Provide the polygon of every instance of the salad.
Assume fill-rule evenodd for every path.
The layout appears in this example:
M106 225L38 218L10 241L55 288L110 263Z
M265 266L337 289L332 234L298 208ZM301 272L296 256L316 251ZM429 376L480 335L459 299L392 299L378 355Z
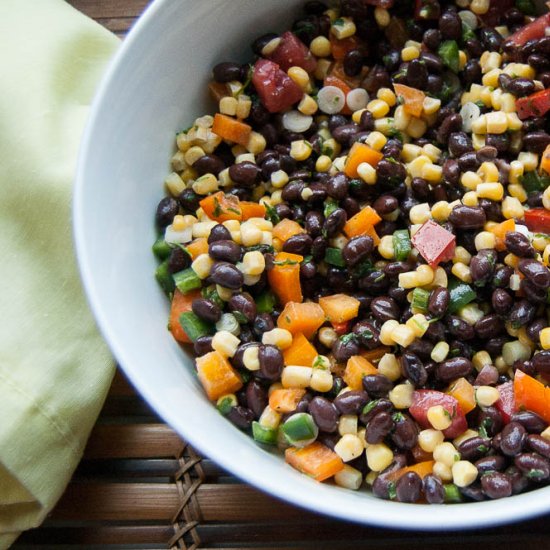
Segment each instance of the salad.
M209 399L227 419L262 445L277 447L291 466L313 478L354 490L370 486L377 497L405 502L445 503L503 498L550 483L550 134L550 13L537 17L531 0L341 0L336 6L308 0L303 15L283 34L266 33L251 43L251 58L245 65L229 60L215 65L209 89L217 108L177 134L171 172L165 179L167 194L157 206L156 222L160 234L152 249L160 262L155 276L170 301L168 329L176 341L194 350L197 375Z

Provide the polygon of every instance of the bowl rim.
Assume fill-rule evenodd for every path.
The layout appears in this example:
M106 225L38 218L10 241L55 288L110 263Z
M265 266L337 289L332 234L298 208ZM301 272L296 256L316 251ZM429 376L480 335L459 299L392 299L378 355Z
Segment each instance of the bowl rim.
M214 438L205 438L191 427L182 427L176 420L167 404L151 390L140 375L139 369L133 369L122 342L119 342L102 300L91 269L87 238L88 229L83 222L85 208L84 191L88 159L93 150L94 136L100 111L104 107L115 76L127 53L146 31L150 23L164 7L179 0L154 0L142 14L122 42L107 68L95 94L80 145L74 181L73 204L73 236L80 275L89 305L101 333L118 363L140 393L159 415L202 454L210 457L222 467L240 479L273 496L284 500L293 505L340 519L357 523L396 530L432 531L472 529L494 526L526 519L543 514L550 510L545 504L546 498L550 493L549 487L495 501L475 502L438 506L407 504L381 500L367 501L363 507L350 505L340 508L332 505L330 496L334 496L333 487L316 483L316 490L306 491L301 483L281 484L275 476L265 476L256 470L248 468L247 462L233 461L229 453L222 452ZM325 493L328 498L318 498ZM395 524L397 516L400 525Z

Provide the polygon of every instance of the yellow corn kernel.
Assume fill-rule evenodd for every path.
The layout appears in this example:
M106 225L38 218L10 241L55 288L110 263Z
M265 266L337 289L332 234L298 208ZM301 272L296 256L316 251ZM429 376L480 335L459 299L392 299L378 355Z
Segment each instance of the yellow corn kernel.
M302 114L310 116L316 113L318 109L318 105L316 101L308 94L304 94L304 95L298 105L297 108Z
M363 476L362 472L346 464L345 464L343 468L338 472L334 476L334 480L335 484L346 489L354 490L358 490L361 486L363 481Z
M504 69L504 72L510 76L514 77L520 77L530 79L534 79L536 73L534 68L527 64L519 63L508 63Z
M477 404L483 407L488 407L492 405L500 399L500 394L497 388L489 386L478 386L475 391L475 397Z
M418 177L422 177L422 173L423 167L427 164L431 164L431 160L425 155L419 155L407 164L407 170L412 178Z
M388 26L390 22L390 16L389 11L385 9L377 6L374 11L374 16L378 26L383 28Z
M467 54L463 50L459 50L459 70L463 70L468 60Z
M414 206L410 209L409 216L411 223L416 224L423 224L431 218L431 211L429 203L422 203Z
M471 171L467 171L462 174L461 179L461 184L466 188L474 191L477 189L478 185L482 183L481 177L476 173Z
M474 191L468 191L463 195L462 200L462 204L463 204L467 206L477 206L478 204L478 197L476 192Z
M263 235L261 230L254 224L249 221L242 223L240 228L240 232L241 240L243 246L255 246L261 243Z
M393 243L393 235L386 235L382 237L378 246L378 251L381 256L386 259L390 260L394 259L395 255Z
M365 141L365 143L375 150L379 151L387 144L387 139L385 135L378 131L374 131L370 133Z
M518 199L522 203L526 202L528 197L526 192L524 188L521 184L510 184L507 189L509 195Z
M461 458L459 453L452 443L448 442L443 442L434 449L433 454L434 460L442 463L450 467Z
M320 155L317 160L315 167L316 171L321 172L327 172L330 168L332 164L331 158L326 155Z
M453 477L452 474L451 467L441 462L436 461L433 467L433 474L440 478L442 482L447 482L452 481Z
M395 129L393 121L393 118L389 117L385 117L374 120L374 126L377 131L379 131L385 135L390 135Z
M503 216L507 219L522 219L524 216L524 209L521 203L517 198L508 196L502 200L501 208Z
M317 65L314 73L315 79L322 81L327 76L332 65L332 61L328 59L322 58L317 60Z
M311 89L311 85L309 76L307 72L301 67L297 66L293 66L288 69L287 74L303 91L307 93Z
M437 362L441 362L445 360L449 352L450 348L449 344L443 341L439 341L433 348L430 356L433 361Z
M215 191L220 187L216 178L213 174L207 173L195 180L192 186L193 191L199 195L206 195Z
M432 218L438 222L442 223L448 220L448 218L451 212L451 208L450 204L446 201L438 201L432 206L431 210L431 214Z
M393 330L392 334L392 338L394 342L404 347L408 346L414 341L415 337L415 333L409 326L400 324Z
M484 366L493 364L491 357L487 351L482 350L474 354L472 358L472 362L476 370L480 371Z
M432 429L425 429L420 431L418 435L418 443L421 449L428 453L432 453L438 445L444 442L444 436L442 432L438 430Z
M298 140L291 143L290 156L294 159L298 161L302 161L307 160L310 156L312 152L312 148L310 144L304 140Z
M432 144L427 144L422 147L423 154L425 154L432 162L436 162L438 161L440 157L442 152L439 148Z
M276 189L280 189L284 187L289 181L289 177L287 173L283 170L277 170L272 173L270 177L271 185Z
M234 335L230 332L225 330L222 330L215 333L212 339L212 348L219 353L225 357L233 357L235 354L240 342L239 338Z
M200 158L205 154L204 150L198 146L193 146L189 148L185 154L185 160L188 165L191 166Z
M339 17L331 26L330 32L338 39L341 40L355 35L356 31L356 26L352 18L348 17Z
M295 366L286 366L283 370L281 376L281 382L284 388L306 388L309 386L313 370L311 367Z
M444 430L448 428L452 424L452 420L450 415L441 405L437 405L429 408L427 412L427 419L435 430Z
M267 144L265 139L263 135L258 132L252 131L250 135L249 140L246 146L247 151L253 154L258 154L264 151Z
M488 86L482 86L480 93L480 99L486 107L491 107L492 103L492 88Z
M504 189L502 184L498 183L482 183L477 186L476 190L478 197L482 198L486 198L490 200L497 201L501 201L504 195Z
M516 113L516 107L515 98L512 94L508 93L503 93L500 97L500 110L506 113Z
M356 435L358 426L358 419L357 415L348 414L346 415L342 415L339 420L338 429L339 434L342 436L346 434L351 434Z
M332 348L332 347L338 338L338 336L334 329L330 327L324 327L319 330L319 340L324 346L328 348Z
M310 382L310 386L314 391L321 392L327 392L331 390L334 382L332 373L328 370L319 368L314 368L312 374Z
M475 151L477 151L483 147L485 146L486 140L485 136L481 134L472 134L472 144L474 148Z
M212 267L215 261L207 254L201 254L192 262L191 267L196 274L200 279L206 279L209 275Z
M373 471L380 472L389 466L393 462L394 455L390 448L385 443L378 443L367 446L366 455L368 467Z
M539 335L541 347L546 350L546 349L550 349L550 327L547 327L541 330Z
M462 281L466 283L472 283L472 278L470 268L466 265L460 262L454 264L451 271L458 278Z
M478 470L474 464L468 461L464 460L459 460L453 464L451 468L453 480L454 484L460 487L466 487L472 484L477 478L478 474Z
M362 108L364 109L360 109L353 112L352 117L352 121L359 125L361 118L361 117L364 111L366 111L366 108Z
M178 196L182 191L186 189L186 184L180 176L180 175L175 172L173 172L167 176L164 181L165 186L172 196Z
M412 384L405 383L397 385L389 392L388 397L396 409L400 409L400 410L409 408L412 404L414 388Z
M543 205L545 209L550 210L550 186L548 187L547 187L543 193L543 198L542 196L543 201Z
M401 50L401 57L402 61L406 62L411 61L414 59L417 59L420 55L420 51L417 47L413 46L408 46L410 47L406 47Z
M502 57L499 53L495 52L485 51L481 56L479 61L481 69L483 74L487 73L492 70L497 69L501 66L502 61Z
M518 156L518 161L522 163L525 172L537 170L539 159L537 154L528 152L521 152Z
M425 96L423 104L423 113L426 115L431 115L437 113L441 106L441 100L427 96Z
M429 161L430 160L427 156L422 154L423 152L422 148L416 145L409 143L405 143L402 150L401 157L405 163L410 163L414 160L422 155L423 157Z
M419 279L418 275L416 271L410 271L412 272L407 272L399 274L398 278L399 284L402 288L408 289L413 288L420 286Z
M486 114L486 119L487 125L486 127L487 133L494 134L500 134L505 132L508 128L508 119L506 113L498 111L494 111Z
M377 180L377 174L376 170L373 166L366 162L359 164L357 171L360 178L366 183L370 185L374 185Z
M394 354L386 353L379 361L377 367L379 373L385 376L392 381L395 381L401 378L401 370L399 362Z
M417 313L407 320L408 321L404 324L412 330L417 338L421 338L425 333L429 327L429 323L425 316L421 313Z
M236 117L241 120L246 118L249 116L252 104L250 97L243 94L239 94L236 112Z
M442 178L442 166L430 163L423 166L422 171L422 177L431 183L439 183Z
M499 172L497 166L492 162L483 162L477 172L480 177L481 177L483 181L488 182L499 182Z
M393 332L399 325L398 321L394 320L389 320L384 322L381 328L379 337L380 341L383 345L394 345L394 341L392 337Z
M475 240L475 244L476 250L489 249L494 249L496 244L496 239L494 233L487 231L481 231L476 235Z
M390 107L393 107L396 103L396 96L392 89L386 88L380 88L377 93L377 98L382 100L386 102Z
M509 178L509 182L512 184L519 184L521 176L523 176L524 172L524 167L523 163L518 160L515 160L510 163Z
M236 98L229 96L224 96L219 102L219 112L226 115L231 116L236 116L238 102Z
M503 72L499 69L493 69L488 72L482 77L482 85L494 88L498 86L498 77ZM493 99L491 95L491 104Z
M411 116L404 109L403 104L396 107L394 114L394 125L397 130L402 131L406 130L407 127L411 120Z
M310 44L310 49L311 53L317 57L321 57L322 58L330 56L331 52L331 45L330 40L323 36L319 36L314 38Z
M465 264L465 265L469 265L472 257L470 253L463 247L461 246L457 246L455 250L455 253L453 258L452 259L453 263L461 262Z
M516 131L522 129L523 125L522 121L518 117L517 113L513 112L507 112L506 115L508 123L508 130L512 131Z
M368 111L372 114L375 119L379 119L386 116L390 109L389 105L384 101L380 99L374 99L369 102L366 107Z
M471 11L477 15L482 15L487 13L489 9L490 5L490 0L472 0L469 7Z
M411 120L408 125L406 131L409 136L416 139L423 136L427 129L427 125L425 121L419 118L411 117Z
M487 115L483 114L472 122L471 126L473 134L474 133L479 134L483 134L487 133Z

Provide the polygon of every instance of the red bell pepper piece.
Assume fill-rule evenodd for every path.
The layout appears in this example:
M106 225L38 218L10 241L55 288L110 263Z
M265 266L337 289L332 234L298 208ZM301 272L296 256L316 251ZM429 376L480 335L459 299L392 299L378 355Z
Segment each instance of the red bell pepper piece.
M544 37L546 28L550 25L550 12L541 16L529 24L524 26L506 39L506 44L511 44L517 47L524 45L527 41Z
M280 112L287 109L302 98L303 92L299 86L283 71L280 68L278 64L266 59L260 59L255 63L252 82L259 96L262 103L270 113Z
M512 414L517 411L517 407L515 401L513 382L512 381L496 386L501 398L495 403L495 407L499 410L503 419L506 423L510 422Z
M531 117L543 117L550 109L550 88L535 93L528 96L520 98L516 100L516 107L518 116L521 120Z
M346 321L342 322L333 322L332 325L335 331L338 335L339 336L341 336L349 332L350 323L349 321Z
M533 208L525 211L525 222L529 230L533 232L540 233L545 233L550 234L550 212L544 208Z
M281 41L275 50L267 57L274 62L278 64L283 71L288 71L289 67L298 66L310 73L314 71L317 65L316 59L311 53L309 49L296 35L287 30L281 37Z
M411 406L408 411L415 419L422 428L430 428L432 427L427 417L428 411L431 407L440 405L446 410L452 420L450 427L443 431L445 437L451 439L456 437L465 431L468 427L467 421L458 401L455 397L436 390L415 390L413 393L413 401Z
M442 227L432 220L428 220L415 234L412 239L412 243L429 265L434 269L439 263L453 259L456 243L456 236Z

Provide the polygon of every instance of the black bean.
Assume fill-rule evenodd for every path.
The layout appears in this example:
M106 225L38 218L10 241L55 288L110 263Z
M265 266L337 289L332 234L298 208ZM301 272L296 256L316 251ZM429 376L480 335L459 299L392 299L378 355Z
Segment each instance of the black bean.
M428 374L422 362L418 356L413 353L407 351L403 353L400 359L401 370L404 376L416 387L420 387L424 386L428 378Z
M500 317L496 314L488 314L475 323L474 327L478 337L484 339L494 338L504 332L504 323Z
M528 477L523 474L515 465L511 465L504 471L509 477L511 481L512 485L512 494L518 494L524 491L529 485L529 481Z
M423 62L418 59L412 59L408 64L406 72L406 80L408 85L423 91L426 88L428 80L428 70L426 66Z
M369 399L367 392L360 390L350 390L339 395L334 399L333 403L341 414L359 414L367 403Z
M165 197L161 199L157 207L156 214L156 222L159 227L163 228L171 224L174 218L178 213L179 209L178 202L174 198L170 197Z
M262 377L268 380L278 380L282 372L284 365L283 357L281 352L276 346L270 345L262 345L259 346L258 356L260 368L259 372L261 373Z
M216 260L234 263L238 262L241 256L241 247L231 240L216 240L209 245L209 255Z
M198 298L193 301L192 305L192 309L193 313L202 319L208 322L212 323L216 323L220 318L222 313L220 308L216 304L211 301L207 299L202 298Z
M428 474L423 478L422 483L422 487L426 501L430 504L442 504L445 499L445 489L442 482L436 475Z
M550 464L548 460L536 453L524 453L515 457L514 462L515 466L529 479L533 481L542 481L548 479L550 476Z
M262 333L272 330L275 326L274 322L271 316L267 313L261 313L255 316L253 324L253 330L255 334L260 337L264 334Z
M531 282L525 278L520 281L520 287L524 294L526 299L533 304L538 304L546 302L547 294L546 290L536 286Z
M347 220L347 216L345 211L341 208L337 208L327 217L324 223L323 227L326 233L327 237L331 238L332 237L342 230Z
M472 500L477 502L486 500L486 496L483 492L480 483L475 482L465 487L459 487L460 493L468 499Z
M481 164L479 161L475 152L472 151L459 156L458 163L461 171L475 171L479 168Z
M520 370L527 374L531 376L536 376L536 371L534 367L533 366L532 361L527 361L517 360L513 363L512 367L513 371Z
M540 336L540 331L548 326L547 320L543 318L539 318L534 320L527 328L527 334L532 341L539 344Z
M529 79L525 78L516 78L510 80L504 87L505 90L519 98L532 94L535 90L535 85L533 81Z
M501 471L505 469L507 465L507 461L505 457L501 455L490 455L479 459L474 463L479 473L482 473L494 471Z
M466 133L461 131L462 132L452 132L449 136L448 143L448 147L449 151L453 157L459 157L468 152L472 151L473 147L471 139Z
M191 189L184 189L178 196L177 200L180 206L186 211L195 214L195 213L199 206L199 202L201 198Z
M252 322L256 316L257 311L255 302L251 295L247 292L233 294L228 303L230 311L243 318L244 322Z
M492 161L497 157L498 153L497 148L490 146L485 146L480 148L480 149L476 151L476 156L479 162L483 163L484 162L488 162Z
M419 475L414 472L407 472L398 479L396 483L396 498L398 502L413 503L418 501L421 495L422 481Z
M206 154L195 161L192 168L198 172L199 176L209 173L214 174L216 177L223 170L225 169L225 165L223 161L217 156L213 154Z
M241 67L239 64L230 62L222 62L213 67L213 76L215 81L221 83L225 83L237 80L240 80L241 74Z
M385 275L383 271L378 270L374 270L364 277L359 280L358 283L359 288L365 290L371 294L379 294L385 291L389 285L389 279Z
M240 405L231 408L229 412L226 416L234 425L241 429L248 429L255 418L253 411L246 407Z
M360 237L355 237L348 241L342 250L342 255L344 260L349 267L355 266L367 257L371 253L374 248L374 242L372 238L368 236L358 236Z
M539 435L535 434L529 434L526 439L527 447L531 449L531 450L548 459L550 459L550 441L547 440Z
M516 456L521 452L526 435L526 430L519 422L511 422L505 426L501 433L501 437L500 448L503 453L508 456Z
M372 421L373 418L378 414L382 412L391 413L393 410L393 404L387 399L376 399L378 400L371 401L363 410L359 418L360 422L365 425Z
M258 419L268 404L268 399L266 390L255 380L251 380L246 387L246 397L248 406L253 412L256 419Z
M176 273L185 269L189 267L191 263L191 259L189 255L186 251L179 247L174 247L170 252L168 260L168 270L172 273Z
M253 187L259 180L261 173L260 168L255 164L249 161L246 161L234 164L229 167L229 176L234 183L247 187Z
M363 66L363 55L359 49L354 49L347 52L344 57L343 61L343 65L344 71L346 75L352 77L356 76L360 73Z
M397 413L393 415L395 427L391 435L392 442L400 449L405 450L410 450L417 445L418 437L418 427L415 421L412 420L407 414Z
M438 342L445 339L445 328L442 322L437 321L435 322L431 322L424 336L431 342Z
M472 462L479 459L489 452L490 447L487 441L481 437L476 436L463 441L457 448L463 460L467 460Z
M399 274L404 273L411 270L411 264L407 262L403 261L396 261L394 262L390 262L384 266L384 272L388 277L393 278L397 278Z
M513 304L513 299L507 291L503 289L495 289L492 294L491 300L493 308L495 312L501 315L505 315L511 308Z
M442 72L443 68L443 64L441 60L437 55L430 52L421 52L420 56L420 60L424 63L427 69L430 73L434 73L438 74Z
M374 397L382 397L386 396L393 386L392 382L385 376L380 374L375 375L368 375L363 378L362 383L364 388L368 393L370 395Z
M442 171L443 177L446 182L452 185L456 185L459 183L461 172L461 170L457 160L453 159L448 159L444 162ZM414 185L413 188L414 191Z
M194 352L197 356L201 356L213 351L212 344L212 336L201 336L195 341L193 346Z
M231 233L226 227L221 224L217 224L212 228L208 237L207 241L209 245L217 241L227 241L231 242ZM240 247L239 249L239 256L240 258ZM235 261L238 261L238 256Z
M303 233L301 234L294 235L286 240L283 245L283 251L290 253L302 255L306 255L310 252L313 240L308 234Z
M450 293L446 288L442 287L438 287L430 293L428 304L428 311L437 317L442 317L445 313L449 305L450 301Z
M321 236L317 236L313 241L311 249L311 253L314 260L320 261L324 258L327 246L327 242L325 238Z
M532 358L532 364L536 372L540 374L546 375L550 375L550 350L546 350L538 352Z
M382 442L385 438L392 430L394 426L394 422L391 415L387 411L382 411L373 416L371 420L368 423L366 434L366 441L370 444L376 444Z
M453 40L459 40L462 36L462 24L461 20L456 11L452 10L447 10L439 17L438 26L442 36L444 39Z
M311 261L307 261L309 262L302 262L300 266L300 276L306 279L311 279L315 277L317 273L317 268L315 263Z
M462 116L456 113L452 113L445 117L442 122L437 133L437 140L441 143L447 143L449 136L452 132L457 132L461 130L462 126Z
M494 277L492 282L493 286L502 288L503 287L507 287L509 284L510 278L514 271L511 267L507 266L503 266L496 269Z
M431 94L438 94L442 90L443 86L443 81L442 77L436 74L429 74L428 76L427 83L425 91Z
M328 196L335 199L340 200L344 199L347 196L349 187L349 180L345 174L340 172L329 178L326 188Z
M278 37L278 35L273 33L266 33L255 40L251 45L252 50L256 55L261 56L262 54L262 49L272 40Z
M375 64L371 69L367 76L363 81L362 86L366 89L369 94L375 94L380 88L385 87L391 87L391 79L389 74L387 70L381 65Z
M490 472L485 474L481 478L481 485L484 493L491 499L497 499L507 497L512 494L512 484L509 476L501 472Z
M530 242L528 238L522 233L515 231L512 232L507 232L505 236L505 241L506 247L509 251L517 256L527 258L535 256L535 251Z
M379 215L383 215L388 214L394 211L399 205L398 200L394 196L390 195L380 195L374 202L372 206L376 211Z
M451 334L456 337L460 340L464 341L473 339L475 336L475 331L473 327L465 321L459 317L454 315L452 316L448 316L446 320L448 329Z
M528 133L523 136L523 145L525 150L539 154L543 152L550 143L550 135L544 131L541 130L537 131Z
M484 365L477 376L474 382L474 386L487 385L493 385L498 382L499 374L497 369L492 365Z
M486 27L482 27L479 32L479 36L482 44L486 50L491 51L498 51L503 40L502 36L496 31L492 28Z
M357 336L360 343L362 345L368 349L373 349L379 346L379 331L371 322L367 321L362 321L355 324L353 328L353 333Z
M486 134L486 145L488 145L496 148L499 154L507 152L509 148L510 144L510 137L506 134Z
M470 268L472 279L477 286L482 286L492 278L497 258L496 252L492 249L482 249L471 259Z
M359 346L354 338L348 339L343 339L339 338L334 344L332 348L332 352L336 361L340 363L345 363L350 357L359 353Z
M550 69L550 63L546 55L533 54L528 57L527 62L538 71L544 71Z
M407 346L407 351L418 356L422 361L429 361L431 353L433 349L433 344L427 340L421 339L416 339Z
M474 58L478 58L482 55L483 51L483 46L480 41L476 38L471 38L465 41L465 48L470 57Z
M460 205L453 208L449 216L449 220L455 228L462 229L480 229L486 224L486 216L483 208L476 206L470 206Z
M329 400L320 396L316 396L309 402L308 411L311 415L315 423L322 432L333 433L337 431L338 423L339 413L335 405Z
M481 81L482 73L480 65L478 59L471 59L467 61L467 62L462 72L464 81L467 86L469 86L474 83L478 83Z
M453 357L455 358L448 359L438 365L436 371L437 378L444 382L449 382L461 377L466 377L473 371L473 365L471 361L463 357Z
M461 340L454 339L450 343L450 357L462 357L466 359L471 360L474 354L474 350L472 346L466 342Z
M392 298L385 296L375 297L371 302L370 307L371 312L376 319L383 323L388 320L394 319L398 319L400 314L400 309L396 302Z
M354 123L339 126L332 131L332 136L336 141L338 143L345 147L349 147L355 140L360 130L359 126Z
M521 300L515 303L511 309L508 317L511 324L513 328L519 328L528 324L533 321L536 313L536 308L533 304L526 300Z
M550 271L542 264L536 260L532 259L521 259L518 266L520 271L524 274L527 279L536 286L542 289L546 289L550 287Z
M406 176L406 170L404 166L399 162L394 161L384 158L379 161L376 167L377 173L377 177L383 181L381 182L389 182L390 184L396 181L403 181Z
M361 115L359 125L360 126L362 130L368 131L372 131L374 128L374 120L375 120L371 112L367 110L364 110Z
M243 275L241 271L235 266L229 262L221 261L214 264L211 270L210 277L213 283L218 284L221 286L234 290L241 288L244 282ZM224 241L219 241L210 246L212 246Z

